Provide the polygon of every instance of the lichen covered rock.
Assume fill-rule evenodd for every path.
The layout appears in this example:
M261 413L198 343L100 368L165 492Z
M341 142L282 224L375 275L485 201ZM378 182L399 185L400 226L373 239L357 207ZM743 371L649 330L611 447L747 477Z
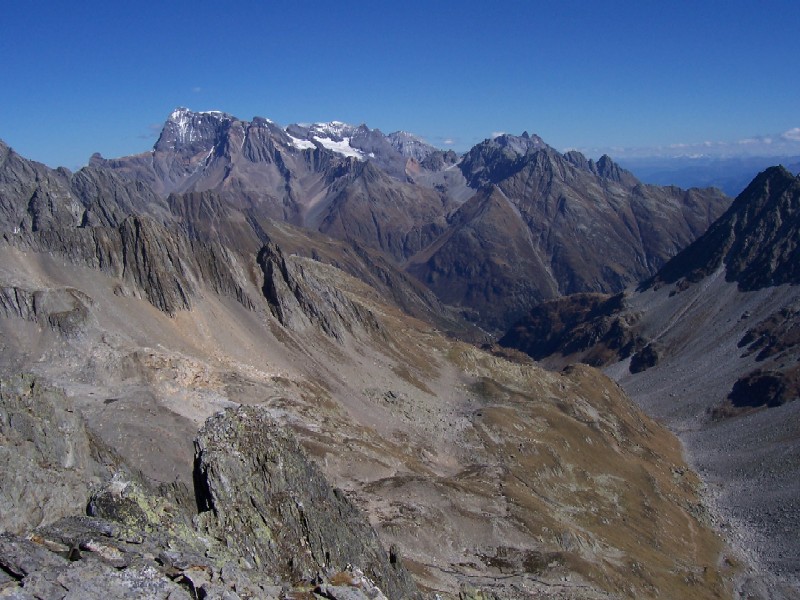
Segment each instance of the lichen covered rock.
M396 560L393 564L368 522L342 492L331 487L317 467L306 456L293 436L273 421L263 409L243 406L236 409L230 409L209 419L196 439L195 483L199 506L202 511L197 520L202 530L221 541L251 564L289 581L308 580L346 570L351 565L360 569L391 598L417 598L416 588L410 577Z

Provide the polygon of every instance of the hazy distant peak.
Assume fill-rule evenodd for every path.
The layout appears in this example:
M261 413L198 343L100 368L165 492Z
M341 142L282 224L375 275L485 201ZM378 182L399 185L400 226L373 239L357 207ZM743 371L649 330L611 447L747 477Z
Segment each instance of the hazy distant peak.
M403 156L413 158L421 162L437 149L418 136L406 131L397 131L387 135L386 137L391 146Z
M549 148L542 138L535 134L531 135L526 131L520 136L504 133L495 137L487 142L491 145L498 146L502 148L507 148L520 155L524 155L529 151Z

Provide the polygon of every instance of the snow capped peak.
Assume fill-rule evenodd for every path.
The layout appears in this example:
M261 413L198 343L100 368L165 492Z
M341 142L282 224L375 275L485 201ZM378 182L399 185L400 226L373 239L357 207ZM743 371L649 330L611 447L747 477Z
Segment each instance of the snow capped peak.
M314 123L310 125L306 124L288 125L285 130L296 148L301 149L313 148L318 145L342 155L364 161L367 157L364 152L351 145L351 139L358 128L340 121Z
M209 137L221 123L231 120L231 116L224 112L215 110L196 112L184 107L178 107L170 113L159 141L156 145L166 142L173 145L178 144L188 144Z
M309 129L317 135L321 137L326 137L342 139L346 136L351 136L356 127L340 121L332 121L325 123L321 122L312 124Z
M208 116L219 118L232 118L228 114L218 110L200 111L193 111L185 107L178 107L172 111L169 116L168 121L176 122L190 120L197 117Z
M169 116L169 120L174 121L184 118L186 114L192 112L188 108L184 107L178 107L172 111L172 112Z

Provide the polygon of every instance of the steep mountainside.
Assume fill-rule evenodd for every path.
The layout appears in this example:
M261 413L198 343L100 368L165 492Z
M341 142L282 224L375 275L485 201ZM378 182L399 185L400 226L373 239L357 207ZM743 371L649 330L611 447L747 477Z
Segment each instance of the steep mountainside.
M397 266L408 270L469 319L492 332L504 330L538 301L580 291L615 292L654 273L663 263L703 232L727 206L728 198L716 190L684 190L643 185L607 157L592 162L576 152L558 153L536 135L505 135L480 143L462 157L437 150L406 133L384 134L377 130L337 122L281 127L261 117L246 122L224 113L175 109L150 154L114 159L93 158L92 164L150 184L160 196L214 191L225 205L245 213L249 221L281 220L386 253ZM492 186L498 188L507 206L484 204ZM508 263L509 246L522 260ZM498 237L508 227L508 248Z
M687 282L697 281L712 273L724 264L727 281L736 281L742 290L756 290L785 283L800 284L800 180L783 167L779 166L765 170L740 194L729 209L705 234L668 263L646 286L677 282L680 278Z
M155 195L148 186L119 176L112 171L86 168L74 174L65 169L52 170L44 165L22 158L0 140L0 226L3 231L32 232L62 227L93 226L118 226L128 214L146 214L151 218L161 221L168 219L168 209L164 200Z
M114 206L125 217L111 225L90 225L82 215L100 199L53 195L42 227L23 231L4 221L0 246L0 371L33 373L0 390L0 449L16 461L14 470L0 470L2 511L0 543L0 591L44 597L281 597L314 593L326 598L415 598L415 587L431 598L554 598L726 597L737 565L710 526L698 492L699 480L684 464L677 439L635 407L612 381L591 368L576 368L558 374L506 361L440 335L431 325L409 316L382 293L400 282L385 265L372 275L382 284L374 287L315 257L341 255L342 265L357 270L383 264L368 251L278 226L255 253L226 245L236 232L223 211L203 230L200 220L166 223ZM195 196L213 208L214 194L170 198L188 216ZM4 202L9 214L22 215L30 199ZM315 238L310 257L291 253ZM42 498L43 512L28 505L30 498ZM380 541L359 514L365 512Z
M528 245L551 274L546 279L533 272L524 274L539 287L534 301L581 291L614 292L652 273L703 231L727 207L728 199L716 190L684 190L643 185L605 156L596 163L575 152L562 155L548 147L537 137L503 136L476 146L464 158L459 167L472 185L495 185L516 211L520 226L509 235L523 237L515 242ZM495 299L502 304L505 290L500 288ZM457 256L463 249L455 248L446 252ZM431 264L431 272L441 271Z
M795 590L800 589L800 553L796 533L800 524L800 506L790 499L797 496L800 477L800 401L800 303L800 256L797 249L800 231L800 179L779 166L760 173L710 229L636 290L609 300L599 299L586 309L581 297L566 297L538 307L500 341L557 365L577 359L603 365L651 415L664 419L680 432L691 453L693 463L718 486L722 520L744 530L743 541L772 573L791 582ZM564 324L543 341L538 335L547 322Z
M444 301L462 307L468 315L490 330L505 330L530 307L543 300L581 291L615 292L653 272L698 235L725 209L729 200L717 190L684 190L643 185L605 156L595 163L575 151L562 155L546 145L539 137L526 135L519 137L505 135L479 144L464 156L459 167L470 185L482 190L448 217L449 228L427 248L410 259L408 269L437 292Z

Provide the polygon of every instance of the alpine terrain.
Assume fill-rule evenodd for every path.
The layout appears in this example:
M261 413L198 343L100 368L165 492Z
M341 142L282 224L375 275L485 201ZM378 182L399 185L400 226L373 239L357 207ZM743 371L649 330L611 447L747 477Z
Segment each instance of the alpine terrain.
M800 269L800 179L782 167L772 167L759 174L708 231L636 288L616 295L575 295L539 305L500 339L500 344L523 351L554 366L580 360L604 368L648 414L669 425L686 444L691 464L701 473L717 511L718 524L751 556L761 574L772 573L762 581L757 573L746 587L749 593L770 597L796 597L800 588L800 547L797 535L800 524L800 506L797 501L800 477L800 376Z
M0 143L0 594L20 598L495 598L680 598L789 597L796 564L796 392L797 179L778 168L763 173L734 203L719 190L645 186L606 156L595 162L576 152L559 153L534 134L486 139L462 156L434 148L415 136L338 123L278 125L268 120L178 108L169 116L151 152L111 160L96 155L77 173L32 162ZM549 356L570 339L569 362L588 352L606 373L580 363L549 371L522 353ZM531 318L513 329L519 350L485 345L533 310ZM645 279L640 291L622 290Z

